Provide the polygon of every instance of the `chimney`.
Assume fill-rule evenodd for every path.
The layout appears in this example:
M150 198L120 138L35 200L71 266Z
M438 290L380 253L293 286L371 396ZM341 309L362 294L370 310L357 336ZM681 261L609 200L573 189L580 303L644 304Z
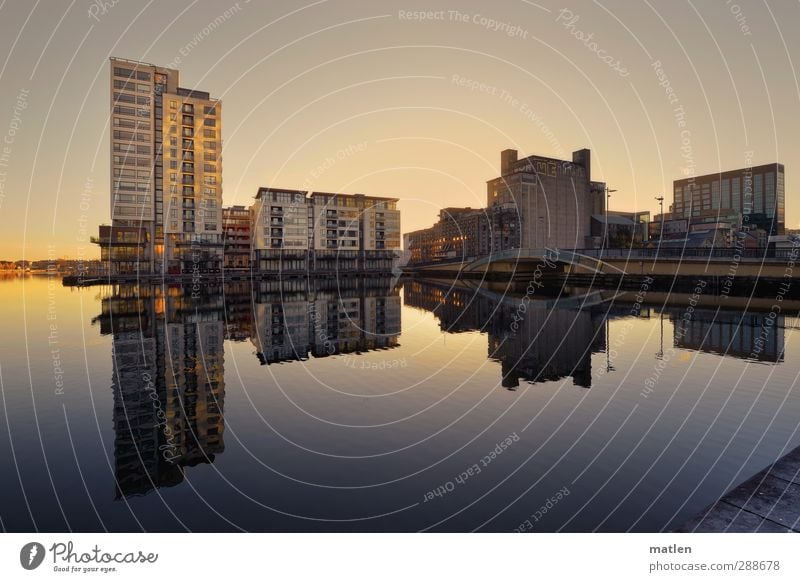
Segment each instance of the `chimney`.
M580 150L573 152L573 158L572 160L574 164L584 167L587 181L591 181L591 155L590 150L585 148Z
M517 150L510 149L506 149L501 152L501 176L510 173L512 165L517 162L518 158L518 154Z

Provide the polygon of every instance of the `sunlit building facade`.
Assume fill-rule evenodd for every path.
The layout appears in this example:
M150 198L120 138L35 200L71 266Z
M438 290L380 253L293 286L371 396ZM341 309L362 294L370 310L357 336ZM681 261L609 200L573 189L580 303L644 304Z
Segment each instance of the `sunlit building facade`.
M400 212L396 207L397 199L353 194L315 192L309 193L298 190L261 187L258 191L251 209L254 269L266 272L341 271L391 271L394 259L400 248Z
M723 209L734 211L742 216L743 230L758 229L766 231L767 235L781 235L785 233L785 181L783 164L772 163L763 165L676 180L673 185L674 201L672 207L672 213L675 217L690 218L699 216L704 212Z
M95 242L101 245L101 253L112 274L203 272L219 270L222 259L222 215L221 103L205 92L180 87L178 70L112 57L110 64L111 228L102 227Z
M252 247L251 232L251 214L250 209L242 205L237 205L229 207L223 207L222 211L223 229L223 265L226 270L249 269L251 264L251 251Z

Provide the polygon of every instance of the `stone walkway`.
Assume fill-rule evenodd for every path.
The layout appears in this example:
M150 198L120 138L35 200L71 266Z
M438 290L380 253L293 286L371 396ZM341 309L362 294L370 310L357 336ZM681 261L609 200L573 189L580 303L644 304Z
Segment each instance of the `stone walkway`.
M719 500L674 531L703 533L722 532L800 532L800 446L765 469L727 493Z

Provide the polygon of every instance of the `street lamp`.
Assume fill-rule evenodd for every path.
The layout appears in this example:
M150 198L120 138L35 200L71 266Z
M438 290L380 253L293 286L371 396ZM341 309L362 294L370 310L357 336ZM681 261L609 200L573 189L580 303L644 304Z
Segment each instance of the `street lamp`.
M659 246L664 235L663 234L664 221L663 204L664 198L663 195L654 198L659 202L660 206L661 226L659 236Z
M608 247L609 242L608 238L608 208L610 201L611 194L618 191L615 189L611 189L606 185L605 191L607 199L605 206L605 237L604 246Z

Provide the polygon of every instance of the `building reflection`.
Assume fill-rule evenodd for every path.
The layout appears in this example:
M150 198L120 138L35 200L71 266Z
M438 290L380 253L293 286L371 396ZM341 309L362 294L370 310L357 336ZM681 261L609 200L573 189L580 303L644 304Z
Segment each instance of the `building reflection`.
M309 355L318 358L338 354L393 348L397 346L401 327L399 290L393 289L389 277L316 282L313 289L306 289L304 281L298 281L299 288L295 290L283 288L276 289L276 283L263 281L256 284L253 306L255 326L250 339L262 364L308 359Z
M224 449L225 354L224 341L253 343L256 356L262 364L339 354L397 347L400 330L400 295L390 279L352 279L333 281L237 281L194 288L189 285L116 285L102 300L102 312L95 319L102 333L112 335L112 380L116 498L146 494L152 490L181 483L188 467L212 462Z
M771 316L765 313L729 312L710 309L695 309L690 320L686 316L686 309L671 308L666 311L673 326L673 338L675 347L744 359L776 363L783 362L785 331L785 317L781 315Z
M112 391L114 400L115 466L117 497L144 494L155 488L182 483L184 467L213 462L215 455L224 451L224 352L225 322L222 294L193 294L181 288L140 285L122 285L102 301L102 312L98 319L103 334L112 334Z
M442 330L451 333L467 331L480 331L488 333L488 357L501 364L503 386L514 391L522 381L537 383L571 377L574 385L590 388L592 375L591 354L606 350L605 315L588 310L552 309L552 302L531 300L523 304L518 300L505 297L500 294L481 295L472 289L448 288L421 281L411 281L404 286L404 300L406 304L433 312L439 321Z

